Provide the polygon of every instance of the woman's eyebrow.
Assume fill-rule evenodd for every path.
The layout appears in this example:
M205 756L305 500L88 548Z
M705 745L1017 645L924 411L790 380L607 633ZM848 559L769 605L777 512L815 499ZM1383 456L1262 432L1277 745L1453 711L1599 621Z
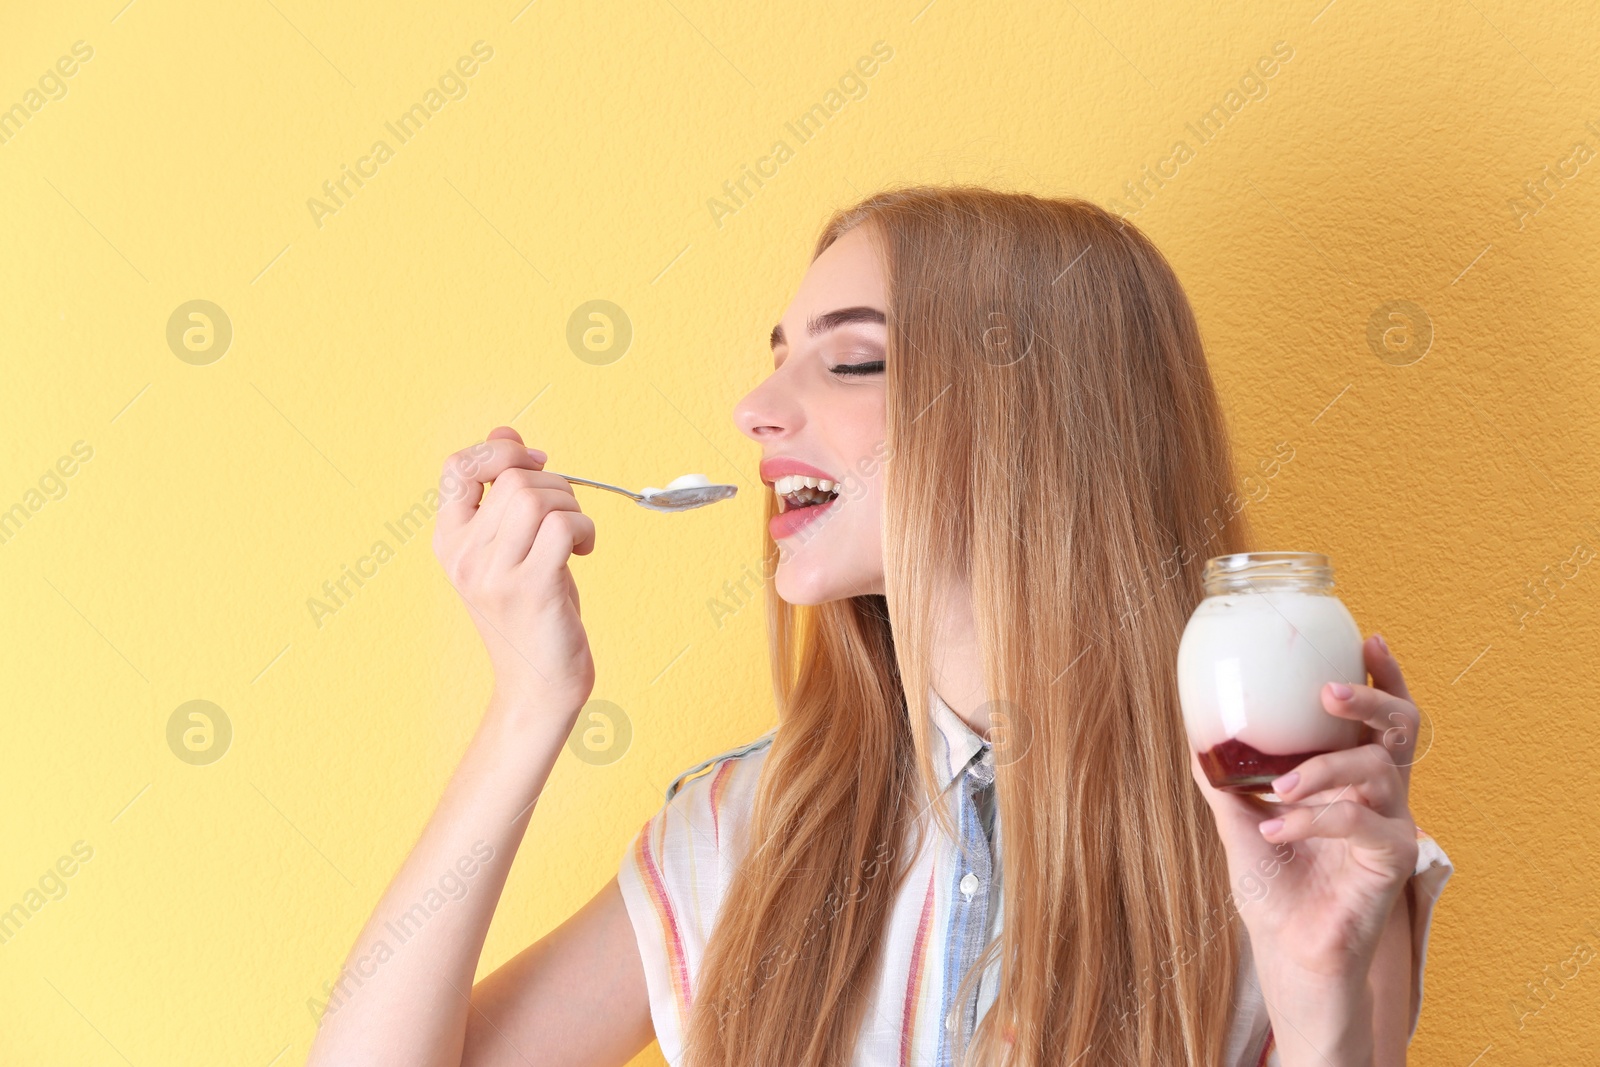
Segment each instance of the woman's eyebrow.
M809 335L816 336L845 324L856 322L864 322L886 325L885 313L875 308L859 306L833 310L806 322ZM770 340L772 348L787 343L781 323L773 328Z

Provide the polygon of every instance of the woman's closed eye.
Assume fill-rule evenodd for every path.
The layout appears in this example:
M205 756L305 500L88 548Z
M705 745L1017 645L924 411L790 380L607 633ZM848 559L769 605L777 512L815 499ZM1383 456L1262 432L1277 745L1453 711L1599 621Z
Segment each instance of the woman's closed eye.
M883 372L886 362L882 359L856 363L840 363L829 368L832 372L845 376L853 376L868 375Z

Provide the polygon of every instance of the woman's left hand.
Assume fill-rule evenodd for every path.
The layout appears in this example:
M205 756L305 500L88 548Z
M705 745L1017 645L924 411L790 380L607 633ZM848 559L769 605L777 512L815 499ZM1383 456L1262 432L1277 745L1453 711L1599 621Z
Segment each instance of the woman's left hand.
M1331 715L1363 721L1365 744L1308 758L1273 784L1282 804L1214 789L1192 752L1191 769L1214 814L1226 852L1234 896L1250 939L1258 973L1270 998L1277 984L1323 983L1349 989L1364 988L1381 934L1419 856L1416 829L1408 804L1408 787L1420 720L1396 661L1378 634L1363 644L1364 661L1375 685L1323 686L1322 704Z

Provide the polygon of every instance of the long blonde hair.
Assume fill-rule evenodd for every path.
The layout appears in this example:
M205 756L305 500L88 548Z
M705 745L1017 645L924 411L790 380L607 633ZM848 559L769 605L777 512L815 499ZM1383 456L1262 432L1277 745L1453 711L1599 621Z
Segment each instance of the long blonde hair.
M891 189L834 215L819 238L813 259L846 231L866 223L885 264L888 331L883 535L886 596L858 596L802 608L781 601L769 577L767 598L779 721L753 806L749 849L719 914L691 1009L687 1062L694 1067L848 1064L880 969L893 900L923 839L924 809L954 836L946 806L926 801L938 792L930 745L928 648L949 574L969 583L991 707L1000 709L995 790L1004 837L1004 929L964 978L963 995L993 959L1001 960L997 993L962 1062L1030 1067L1069 1062L1210 1067L1219 1061L1230 1018L1240 949L1220 838L1192 777L1175 686L1176 649L1208 556L1247 549L1228 441L1193 312L1169 264L1144 234L1091 203L962 186ZM773 573L778 547L768 538L767 574Z

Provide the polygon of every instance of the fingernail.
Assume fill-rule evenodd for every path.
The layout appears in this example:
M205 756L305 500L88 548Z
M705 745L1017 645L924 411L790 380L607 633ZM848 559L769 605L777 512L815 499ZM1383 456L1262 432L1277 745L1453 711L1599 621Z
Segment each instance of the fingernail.
M1300 779L1298 771L1292 771L1274 780L1271 784L1273 792L1281 796L1293 789Z
M1374 634L1375 637L1381 649L1387 653L1389 649L1385 640L1381 634Z
M1265 836L1269 835L1276 832L1281 829L1284 824L1284 818L1274 818L1261 823L1259 827L1260 832Z
M541 463L547 461L547 454L539 449L527 448L528 455Z
M1351 698L1353 691L1349 685L1338 682L1330 682L1330 690L1336 699L1347 700Z

